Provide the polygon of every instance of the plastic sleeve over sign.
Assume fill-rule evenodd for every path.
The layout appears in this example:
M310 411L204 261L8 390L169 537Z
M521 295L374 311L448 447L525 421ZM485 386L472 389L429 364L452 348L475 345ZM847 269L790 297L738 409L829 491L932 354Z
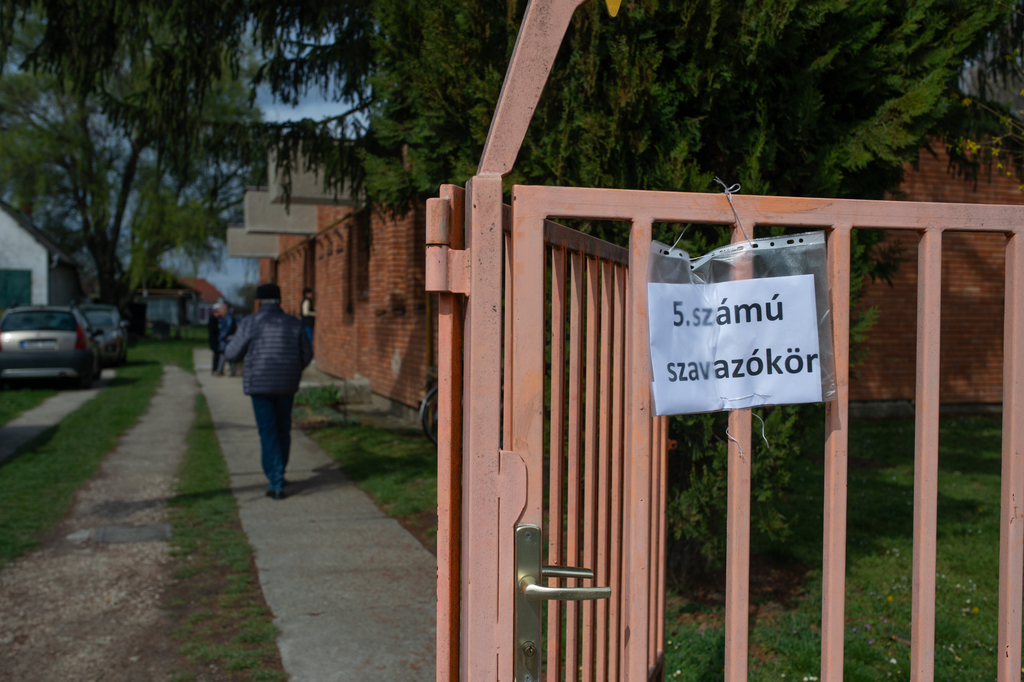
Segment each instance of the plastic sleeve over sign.
M670 248L661 242L653 242L651 246L647 279L649 283L682 284L710 284L740 280L739 272L751 272L750 279L756 279L802 275L813 275L817 319L822 396L825 402L836 398L836 379L827 274L826 236L824 232L811 232L802 234L763 238L724 246L692 261L684 250Z

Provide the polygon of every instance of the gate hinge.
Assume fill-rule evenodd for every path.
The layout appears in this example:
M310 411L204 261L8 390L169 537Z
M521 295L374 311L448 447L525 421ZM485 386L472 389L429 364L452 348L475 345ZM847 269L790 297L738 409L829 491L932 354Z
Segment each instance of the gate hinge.
M426 253L425 289L429 292L440 292L470 294L470 266L469 249L463 250L456 250L444 245L427 245Z
M426 249L425 290L432 292L469 294L470 272L469 249L451 249L453 212L450 200L443 198L427 199L426 210ZM455 244L461 247L461 240ZM461 226L456 227L461 230Z

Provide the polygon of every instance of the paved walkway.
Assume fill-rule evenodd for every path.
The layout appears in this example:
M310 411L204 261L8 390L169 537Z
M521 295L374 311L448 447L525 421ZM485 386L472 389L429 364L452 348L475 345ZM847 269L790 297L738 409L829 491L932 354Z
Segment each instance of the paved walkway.
M250 400L243 394L241 378L215 377L200 369L198 375L231 476L231 484L239 505L242 524L252 546L264 595L281 633L278 642L284 666L292 682L363 682L434 679L436 559L394 520L385 516L363 492L347 481L334 462L301 431L293 431L291 459L287 473L289 498L278 502L265 497L266 482L260 467L260 448ZM194 359L196 368L210 367L210 351L196 349Z
M109 379L114 377L114 369L104 369L100 380L89 390L62 390L36 407L22 413L5 424L0 430L0 463L14 454L18 449L61 421L69 414L97 395Z

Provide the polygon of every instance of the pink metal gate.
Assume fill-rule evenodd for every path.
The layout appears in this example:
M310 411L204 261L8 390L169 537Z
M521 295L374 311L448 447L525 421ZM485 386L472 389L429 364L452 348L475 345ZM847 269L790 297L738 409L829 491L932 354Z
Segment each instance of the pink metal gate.
M926 682L933 680L938 457L940 288L942 231L996 231L1007 235L1004 385L1003 486L1000 550L999 681L1018 680L1021 657L1021 615L1024 536L1019 500L1024 489L1024 343L1019 338L1024 317L1024 209L1016 207L760 197L741 197L734 200L743 225L819 228L828 230L828 268L838 387L838 399L826 404L826 427L821 680L842 680L845 580L849 303L849 240L851 228L911 229L920 233L916 426L911 679ZM543 221L550 217L622 220L631 222L629 271L646 272L652 222L733 223L733 215L724 195L536 187L513 188L513 263L529 272ZM746 680L747 664L750 484L750 425L749 409L730 413L730 431L738 442L729 442L726 625L726 680ZM627 288L627 321L632 395L630 446L636 451L644 448L644 414L649 404L649 362L647 354L646 288L641 281ZM625 575L627 610L645 608L643 581L633 580ZM643 467L639 468L639 487L627 483L625 505L644 498ZM635 539L651 532L640 514L627 536ZM642 570L644 559L630 552L633 572Z
M659 221L734 225L734 214L724 195L522 186L512 188L512 209L502 205L502 177L509 173L571 16L583 0L530 0L478 171L465 188L447 185L428 203L427 290L439 292L438 682L537 682L543 669L549 682L604 679L643 682L658 674L663 648L666 420L651 417L645 277L652 225ZM912 230L920 233L911 680L932 682L934 662L940 286L942 231L990 231L1007 235L998 671L999 682L1019 680L1024 554L1024 344L1017 329L1024 323L1024 209L1017 207L738 196L733 199L743 225L804 227L828 230L828 277L838 394L826 407L821 681L842 681L845 586L850 231L855 228ZM737 409L729 416L728 492L725 680L739 682L747 678L750 470L750 411ZM551 222L555 217L629 221L629 250L623 250ZM539 599L548 599L546 642L541 640ZM540 534L546 530L549 568L540 566Z
M477 614L476 605L466 607L467 585L459 582L459 566L474 559L459 551L459 539L489 516L499 516L492 578L506 590L496 596L498 629L489 635L509 638L492 644L499 667L516 659L515 635L500 624L517 609L510 603L517 589L512 571L500 558L512 556L511 540L516 528L538 527L547 536L545 563L561 567L590 569L592 576L544 569L548 587L582 588L585 583L610 587L610 600L547 601L547 640L542 652L548 681L617 679L630 650L650 678L659 674L663 654L665 457L667 442L666 420L641 413L642 426L630 412L637 393L630 388L628 345L632 330L627 329L628 250L543 219L532 249L514 247L515 234L504 235L502 406L498 480L509 479L494 498L483 494L477 508L461 510L460 490L472 492L478 481L462 468L457 425L469 412L474 400L458 382L461 349L470 365L474 342L462 335L463 278L471 249L459 250L457 200L463 190L445 185L441 199L428 202L428 289L441 291L439 311L439 532L438 679L457 679L460 648L472 648L474 636L488 634L458 623ZM627 594L624 575L644 581L642 596ZM630 606L641 620L632 626L621 615ZM628 455L626 438L644 439ZM510 227L510 211L505 207L502 228ZM524 269L519 252L532 262ZM643 485L639 497L628 491ZM640 526L642 535L630 540Z
M733 224L733 214L724 195L515 186L510 235L503 238L505 300L495 297L494 309L504 311L504 337L499 320L496 350L504 353L504 413L496 490L475 499L473 468L461 481L467 498L492 510L508 502L514 511L497 511L497 525L483 542L496 593L477 596L444 567L439 572L439 614L452 615L461 598L462 611L461 640L444 645L439 619L439 681L473 676L474 646L487 646L495 679L514 676L512 533L516 523L544 523L544 420L550 424L549 451L558 454L566 437L569 454L550 459L549 561L594 567L596 584L612 586L613 600L565 608L568 623L562 642L560 606L548 608L548 680L603 679L644 679L655 673L663 645L664 421L650 417L646 287L629 279L629 272L644 272L654 221ZM1018 679L1021 662L1021 612L1024 589L1024 528L1019 499L1024 493L1024 344L1019 337L1024 311L1024 209L1014 207L763 197L734 197L743 225L818 228L828 230L828 269L838 387L837 399L826 404L826 429L821 680L842 680L845 583L849 281L849 240L851 228L911 229L920 233L911 666L913 680L931 682L934 662L941 244L943 231L989 231L1007 235L998 672L1000 682ZM726 681L746 680L747 664L750 473L750 411L731 412L728 484L726 628ZM622 250L548 221L555 217L630 221L628 260ZM454 530L475 528L477 505L456 516L457 477L446 487L438 556L456 556ZM435 258L432 273L446 273L448 290L469 291L462 268L474 269L476 252ZM545 358L543 329L561 329L568 312L568 384L550 381L550 411L545 411L545 363L550 362L550 376L561 376L565 336L552 333L550 355ZM459 327L455 314L442 319L442 347L459 348L449 330ZM470 567L481 558L464 538L460 565ZM477 600L494 603L491 622L477 620ZM465 363L472 375L476 341L467 339ZM551 272L551 318L546 318L545 277ZM460 456L456 448L443 460L453 476ZM433 217L450 206L442 201L432 205L431 226L446 223ZM566 537L555 531L564 505ZM569 431L560 430L566 408ZM475 402L470 375L468 401ZM564 645L565 670L558 669ZM434 244L444 240L431 228Z

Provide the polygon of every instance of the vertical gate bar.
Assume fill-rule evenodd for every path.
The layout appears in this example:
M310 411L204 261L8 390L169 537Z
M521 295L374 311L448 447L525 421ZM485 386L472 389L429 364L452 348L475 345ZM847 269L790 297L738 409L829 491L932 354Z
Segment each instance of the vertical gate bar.
M611 542L609 534L611 509L610 488L611 404L612 378L612 341L613 289L614 265L607 261L601 261L600 361L600 407L598 425L599 446L598 452L597 545L597 559L593 568L595 577L594 586L609 586L609 549ZM595 676L598 681L608 681L609 600L598 600L596 604L596 655Z
M747 678L748 628L750 475L750 442L751 430L750 409L732 411L729 415L728 465L727 493L727 549L725 651L725 682L744 682Z
M438 574L437 582L436 682L459 682L461 501L462 485L462 469L463 309L461 296L442 292L438 297L438 525L437 538ZM442 185L440 197L447 200L451 248L463 249L464 215L464 194L463 189L452 185Z
M564 565L562 537L563 531L563 499L565 428L565 347L566 253L564 248L552 247L551 358L549 513L549 524L548 563L552 565ZM547 682L561 682L562 664L562 601L550 601L546 603L548 617L547 634ZM556 588L559 584L559 578L548 578L548 585Z
M661 484L659 517L660 521L660 530L658 538L658 565L659 574L657 604L657 628L656 633L657 650L663 653L665 649L666 568L667 482L667 467L668 433L669 417L661 417L661 441L658 445L657 451L660 459L660 480Z
M608 682L618 682L620 678L620 628L623 600L622 580L623 560L623 535L622 512L623 482L624 410L625 320L626 270L621 267L614 267L613 299L614 311L612 385L611 458L611 500L610 519L611 551L609 559L611 598L609 602L609 649Z
M597 451L598 447L597 438L599 347L598 343L599 263L596 258L586 258L586 327L585 390L585 428L583 538L582 546L583 554L582 565L594 571L596 562L596 551ZM595 661L595 601L590 600L582 602L582 682L593 682Z
M512 403L512 411L505 411L510 424L506 426L506 446L515 454L510 457L512 467L525 465L525 478L512 484L524 498L520 512L510 500L509 507L502 510L502 522L510 532L516 523L540 526L544 521L544 440L545 346L544 317L546 311L544 221L541 217L513 215L512 236L512 257L507 260L511 274L511 296L506 295L506 303L512 306L510 344L505 351L505 373L512 376L512 382L506 381L505 404ZM499 554L501 569L510 569L510 573L504 573L500 598L507 594L510 601L500 604L499 623L513 621L515 609L513 598L518 581L513 548L511 555ZM509 627L509 644L514 658L518 643ZM503 459L502 476L506 475ZM539 549L544 537L538 539Z
M581 254L573 252L569 255L570 273L570 330L568 406L569 412L568 425L567 496L566 566L580 566L580 517L581 509L580 488L582 473L580 466L582 425L582 351L583 258ZM578 679L579 667L579 602L566 602L566 629L565 682L573 682ZM576 579L568 579L566 585L577 586Z
M1024 504L1021 498L1024 494L1024 341L1021 337L1021 330L1024 326L1024 233L1017 232L1008 238L1005 265L1005 303L1004 311L1003 408L999 582L998 682L1017 682L1020 678L1021 660L1022 595L1024 590Z
M648 673L646 645L649 633L647 620L649 567L646 547L650 539L651 443L650 378L647 310L647 290L643 279L647 269L651 236L651 219L634 218L630 234L629 270L633 275L628 286L628 385L626 401L628 407L624 470L624 493L623 506L626 555L624 565L624 593L625 599L622 655L625 682L646 682Z
M924 231L919 244L917 327L917 370L915 434L913 566L912 571L911 644L911 678L917 682L932 682L934 673L936 541L937 523L939 419L940 329L941 293L942 234L939 228Z
M512 385L513 377L513 330L514 326L513 317L513 252L512 235L504 232L504 261L503 265L504 279L503 338L503 395L511 397L513 393ZM513 400L505 399L502 404L502 449L513 451L511 433Z
M725 682L743 682L747 681L749 604L750 489L751 409L731 410L728 419L728 438L726 588L725 639ZM744 280L752 275L752 262L745 258L737 266L737 277ZM732 227L732 244L747 240L737 224Z
M466 207L469 218L466 239L472 253L464 345L467 380L465 411L464 470L462 581L462 675L468 680L497 679L512 675L512 662L508 654L512 636L505 642L499 622L500 581L498 564L495 560L502 537L499 521L499 453L501 429L501 382L502 316L501 273L503 245L501 176L479 175L471 179L467 188Z
M836 225L829 233L827 247L827 269L837 394L834 400L826 402L825 437L823 576L821 682L841 682L843 676L847 499L848 398L849 392L849 305L850 225Z
M659 554L656 540L660 537L660 460L658 456L658 449L661 439L661 419L652 415L651 420L652 435L651 460L651 502L649 510L650 522L650 538L648 544L649 559L648 618L648 665L650 669L656 664L657 656L656 636L657 628L657 587L659 576L657 560Z

